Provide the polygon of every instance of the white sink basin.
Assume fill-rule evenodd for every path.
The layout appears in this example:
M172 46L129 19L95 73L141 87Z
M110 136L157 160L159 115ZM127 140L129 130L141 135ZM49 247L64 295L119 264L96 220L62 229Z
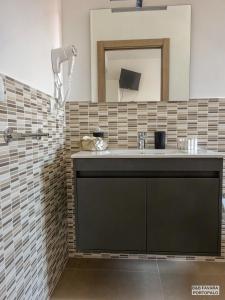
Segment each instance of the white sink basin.
M113 150L108 150L101 153L104 155L108 155L112 154L117 155L154 155L169 155L176 154L176 155L180 153L180 154L187 153L187 151L185 151L174 149L146 149L142 150L136 149L111 149Z
M76 153L72 155L72 158L188 158L205 157L209 158L214 157L223 158L223 154L221 153L204 150L199 150L196 152L183 150L173 149L146 149L142 150L136 149L108 149L110 150L102 151L83 151Z

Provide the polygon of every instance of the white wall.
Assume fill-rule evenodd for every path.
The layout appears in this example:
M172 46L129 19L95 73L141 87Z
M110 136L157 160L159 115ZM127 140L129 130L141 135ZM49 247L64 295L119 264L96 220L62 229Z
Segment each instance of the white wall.
M25 83L44 92L52 94L54 89L51 62L51 49L61 45L61 0L0 0L0 73L5 74Z
M223 0L144 0L145 5L171 5L192 4L192 36L191 59L190 98L197 98L225 97L225 37L225 1ZM78 47L79 54L76 66L76 71L73 80L73 86L71 95L71 99L76 100L91 100L91 74L90 47L89 10L99 8L109 8L109 0L91 0L87 1L69 0L62 0L63 16L63 43L66 45L73 43Z

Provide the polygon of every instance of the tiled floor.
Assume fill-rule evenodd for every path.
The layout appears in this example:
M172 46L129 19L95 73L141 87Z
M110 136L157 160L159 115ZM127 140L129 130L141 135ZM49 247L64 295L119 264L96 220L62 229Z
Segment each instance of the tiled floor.
M225 299L225 263L197 262L152 261L122 260L84 259L74 259L70 260L52 297L51 300L128 300L168 300L209 299ZM220 296L191 296L191 285L220 285Z

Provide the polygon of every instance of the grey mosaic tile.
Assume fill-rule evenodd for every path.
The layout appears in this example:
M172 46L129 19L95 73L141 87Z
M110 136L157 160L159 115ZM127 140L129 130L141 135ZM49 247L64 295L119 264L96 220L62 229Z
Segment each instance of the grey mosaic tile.
M0 146L0 299L21 299L25 300L36 299L48 299L56 284L67 260L68 255L67 250L66 196L65 175L64 117L58 119L49 113L51 97L27 86L8 77L4 77L6 88L6 102L0 103L0 136L7 127L12 127L19 132L35 132L38 128L50 133L50 138L44 138L40 141L30 138L13 142L8 145Z

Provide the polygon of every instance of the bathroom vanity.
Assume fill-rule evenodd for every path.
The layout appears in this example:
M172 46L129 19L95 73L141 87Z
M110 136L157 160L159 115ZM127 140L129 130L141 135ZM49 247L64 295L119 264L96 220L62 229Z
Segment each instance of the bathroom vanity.
M200 151L196 153L174 150L113 150L101 152L80 152L73 155L75 177L76 205L76 230L78 251L87 252L115 252L178 255L196 255L219 256L221 250L222 186L223 158L221 154L208 151Z

